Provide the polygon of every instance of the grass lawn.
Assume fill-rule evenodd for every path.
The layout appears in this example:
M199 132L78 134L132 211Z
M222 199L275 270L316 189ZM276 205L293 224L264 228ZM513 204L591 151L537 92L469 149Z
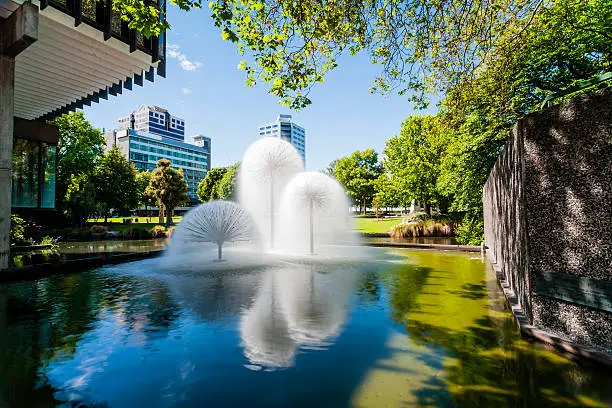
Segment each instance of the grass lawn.
M123 231L132 228L150 230L157 225L165 225L165 222L160 224L157 215L156 217L132 217L132 224L123 224L123 217L117 218L108 218L108 231ZM104 218L97 218L93 219L89 219L86 221L90 224L104 225ZM181 222L182 216L174 216L172 218L175 225ZM138 222L134 222L136 218L138 219Z
M354 218L354 227L358 232L365 233L385 233L389 232L390 228L395 225L400 224L402 220L401 216L396 218L386 218L382 219L370 218Z

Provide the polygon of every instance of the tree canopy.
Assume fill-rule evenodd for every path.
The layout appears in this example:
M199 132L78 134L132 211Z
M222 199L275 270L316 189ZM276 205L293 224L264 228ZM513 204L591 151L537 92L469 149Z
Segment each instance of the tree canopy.
M207 172L205 178L198 184L197 194L200 201L205 202L219 198L218 193L218 187L223 177L229 169L225 167L220 167L218 168L213 168Z
M156 198L158 206L165 208L166 218L166 225L172 225L172 211L178 206L188 201L187 190L188 187L183 175L182 169L175 169L171 167L171 162L166 159L158 159L157 166L151 173L151 180L146 193Z
M98 158L102 156L104 149L104 138L100 130L93 127L86 119L82 111L78 111L59 116L50 123L58 127L59 133L59 138L57 150L56 187L56 208L61 210L76 223L80 223L90 215L96 208L96 201L93 192L94 187L92 177Z
M371 205L375 192L375 188L376 182L382 171L382 169L378 161L378 154L372 149L365 149L367 150L353 152L350 156L341 158L336 160L330 164L329 169L337 180L343 187L354 203L364 210Z
M237 179L239 175L240 161L231 166L229 166L221 179L218 184L217 189L217 196L216 198L224 200L234 200L236 192Z
M123 215L129 214L129 211L137 206L141 197L141 193L137 181L137 171L134 165L126 157L122 155L115 144L111 149L98 160L94 172L94 176L97 200L104 212L106 217L111 209L112 209Z

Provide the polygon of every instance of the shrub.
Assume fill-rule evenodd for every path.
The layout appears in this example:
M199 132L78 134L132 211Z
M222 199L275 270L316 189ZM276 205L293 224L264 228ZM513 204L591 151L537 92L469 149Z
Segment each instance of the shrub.
M400 224L393 226L390 231L390 236L393 238L420 237L441 236L454 236L457 224L455 221L448 219L426 219L421 221L415 221L407 222L405 221Z
M94 225L90 228L90 232L93 234L102 234L107 232L108 230L109 229L105 226L99 225Z
M150 231L145 229L137 228L132 227L127 229L120 232L119 237L125 239L147 239L152 237L152 235Z
M88 240L92 238L92 234L89 228L74 228L67 233L67 239L70 240Z
M150 232L152 237L155 238L164 238L168 235L167 234L165 226L159 225L157 225L152 228Z
M130 218L123 218L122 223L125 224L130 224L132 223L132 219Z
M9 237L11 246L18 246L26 244L27 246L25 235L25 221L17 215L13 214L12 213L10 223L10 233Z
M484 239L484 220L480 217L471 216L468 214L466 214L463 220L457 229L456 237L458 243L465 245L481 245Z
M46 245L57 246L57 244L59 240L59 238L57 238L49 236L45 236L41 239L40 244L42 245Z

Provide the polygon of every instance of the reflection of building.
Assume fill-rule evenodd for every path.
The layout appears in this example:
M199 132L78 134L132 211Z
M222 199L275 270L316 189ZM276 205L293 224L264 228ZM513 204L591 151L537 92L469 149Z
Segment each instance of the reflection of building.
M188 186L188 195L192 203L197 202L197 187L199 183L205 176L211 165L210 159L211 153L211 139L201 135L194 135L194 144L184 143L184 121L171 115L164 109L154 106L143 106L128 116L119 118L119 130L106 132L105 135L107 150L116 144L122 153L140 170L151 170L155 168L157 160L164 158L171 161L173 167L182 169Z
M292 115L280 114L275 122L265 124L260 126L258 133L260 137L275 137L280 138L292 144L296 148L305 164L305 129L292 121Z
M147 39L128 27L128 22L122 20L119 14L112 12L112 0L104 2L47 0L34 3L21 0L1 0L0 12L0 192L0 269L7 265L9 244L8 240L11 208L17 213L55 208L55 162L58 131L54 126L46 124L47 120L117 94L136 85L143 86L143 78L153 82L156 68L159 75L165 76L165 34ZM157 0L157 5L165 11L165 0Z

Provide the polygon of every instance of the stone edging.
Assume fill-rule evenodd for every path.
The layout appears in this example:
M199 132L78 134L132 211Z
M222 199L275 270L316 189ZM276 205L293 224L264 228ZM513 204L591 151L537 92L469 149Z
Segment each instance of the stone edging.
M501 288L512 311L513 315L522 335L551 345L557 349L607 366L612 368L612 355L595 348L573 342L540 329L530 324L529 320L520 306L514 292L513 292L497 264L491 261L491 257L487 256L488 262L492 265ZM489 254L487 249L487 255Z
M94 256L85 258L61 261L54 263L44 263L19 267L12 267L0 271L0 283L18 281L40 279L54 274L67 273L74 273L83 271L87 269L113 264L135 261L160 256L164 250L151 250L153 251L141 252L113 253L107 254L100 253L101 256Z

